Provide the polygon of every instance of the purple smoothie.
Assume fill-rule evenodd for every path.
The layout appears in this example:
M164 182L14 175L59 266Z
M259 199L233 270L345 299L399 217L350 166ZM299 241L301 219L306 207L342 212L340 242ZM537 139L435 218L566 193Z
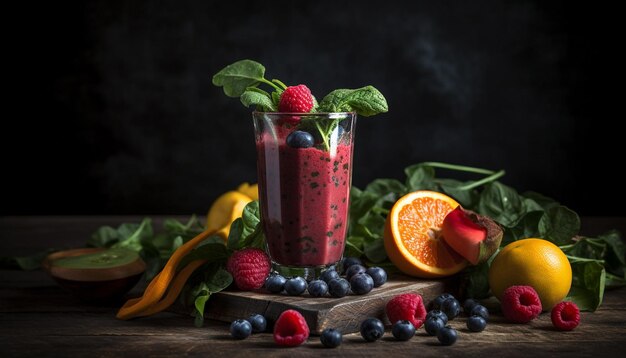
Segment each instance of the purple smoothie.
M262 221L270 255L273 261L283 266L322 266L336 263L341 259L345 244L351 182L352 144L348 134L328 151L314 147L306 148L292 148L284 142L291 129L287 127L279 127L272 133L264 133L257 137L257 161L259 176L259 190Z

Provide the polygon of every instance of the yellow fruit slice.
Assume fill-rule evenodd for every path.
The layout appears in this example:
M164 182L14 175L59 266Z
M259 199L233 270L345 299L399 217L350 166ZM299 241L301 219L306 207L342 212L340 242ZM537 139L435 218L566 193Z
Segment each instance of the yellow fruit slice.
M237 191L247 196L251 199L254 200L258 200L258 184L250 184L246 182L243 182L237 189Z
M488 277L491 291L500 300L504 291L509 287L515 285L525 285L532 286L538 294L541 301L543 310L547 311L564 299L570 290L572 279L572 273L571 266L567 258L560 248L545 239L529 238L510 243L501 250L494 259L490 267Z
M450 276L462 270L468 263L465 259L449 247L440 236L441 227L445 216L459 205L455 200L442 193L424 190L420 190L408 194L399 199L392 208L387 218L384 235L384 245L389 258L400 270L409 275L424 278L432 278Z
M227 239L230 231L230 226L233 221L242 216L243 211L245 207L252 199L246 195L236 191L230 191L223 194L214 201L207 215L207 230L216 230L216 234L221 236L225 240Z

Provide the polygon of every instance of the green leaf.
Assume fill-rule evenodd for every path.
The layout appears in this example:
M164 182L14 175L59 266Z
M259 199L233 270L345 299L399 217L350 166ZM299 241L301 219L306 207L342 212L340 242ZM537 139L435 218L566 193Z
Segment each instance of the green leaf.
M363 252L368 260L374 263L379 263L384 261L388 258L384 246L384 242L382 237L366 237L363 242Z
M392 193L399 197L406 193L406 186L399 181L395 179L376 179L366 186L365 191L379 196L383 196Z
M220 266L216 271L212 272L207 280L199 284L192 292L194 296L194 306L196 310L195 315L195 325L198 327L202 327L204 320L204 313L206 304L211 295L221 291L227 287L232 283L232 276Z
M488 280L489 262L485 262L476 266L471 266L464 270L461 276L461 289L464 297L479 299L490 297L490 288Z
M87 245L91 247L103 247L107 248L118 242L120 240L120 236L117 230L110 226L103 226L98 228L96 232L92 234L91 238L87 241Z
M244 106L248 107L253 105L257 107L257 110L269 112L274 112L278 109L273 102L269 94L265 93L260 93L261 90L255 91L254 88L250 88L241 95L240 100Z
M478 210L480 214L488 216L505 226L510 227L520 219L525 212L522 198L514 189L499 182L488 183L480 195L480 201L478 205Z
M388 111L388 106L385 98L377 89L372 86L366 86L358 89L338 89L331 92L326 96L322 100L319 104L320 111L327 112L349 112L354 111L361 116L372 116L380 113L384 113Z
M515 241L527 238L535 238L540 236L538 227L540 221L544 215L544 211L533 211L527 213L512 227L505 227L503 240L500 246L504 246L514 241Z
M408 167L404 170L407 177L406 182L407 191L410 192L418 190L436 190L436 184L434 183L435 171L432 167L422 164L417 164Z
M538 226L540 235L545 239L550 241L558 245L563 245L571 243L571 239L580 231L580 219L576 213L564 206L554 206L546 211L540 221Z
M575 302L580 310L595 311L602 303L605 286L605 271L603 265L596 261L576 261L571 262L573 278L572 279L572 286L566 299Z
M208 243L200 245L185 256L179 265L179 267L184 267L192 261L196 260L201 259L207 260L208 263L221 262L226 262L229 256L228 250L227 249L223 242L221 243Z
M462 206L466 208L470 208L474 206L479 197L476 191L471 189L462 189L473 182L462 182L457 180L451 179L439 179L438 182L443 192L449 195L459 202Z
M133 251L140 252L143 248L142 240L146 239L148 240L153 237L153 232L150 218L145 218L139 225L135 224L123 224L117 229L120 239L118 242L111 246L113 248L117 248L121 247L133 250Z
M0 257L0 269L13 270L20 270L29 271L39 269L44 258L56 250L49 249L49 250L42 251L29 256L11 257Z
M230 97L239 97L245 92L248 87L256 86L264 79L265 69L263 65L255 61L249 60L241 60L227 66L213 76L212 81L214 85L223 87L224 93Z
M241 245L240 242L243 231L243 222L242 218L238 218L231 223L229 234L227 243L228 249L235 250L239 250Z
M533 200L536 204L540 206L543 211L547 210L555 206L561 205L558 202L553 199L536 192L530 191L529 191L522 193L525 198ZM530 208L533 210L535 209Z
M242 215L243 230L243 234L244 238L253 233L260 224L260 209L258 201L252 201L245 206Z
M607 244L607 248L606 255L604 256L607 262L609 270L616 272L620 270L623 272L626 265L626 245L618 232L614 230L607 233L598 237L597 239L602 241Z
M349 236L346 240L346 244L345 248L344 257L361 257L363 254L363 248L364 238L357 236Z

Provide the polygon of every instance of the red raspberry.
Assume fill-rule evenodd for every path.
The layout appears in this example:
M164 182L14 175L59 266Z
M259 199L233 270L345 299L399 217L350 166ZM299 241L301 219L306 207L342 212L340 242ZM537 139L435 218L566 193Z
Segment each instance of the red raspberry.
M287 87L280 97L278 108L279 112L298 113L308 113L313 107L313 98L310 90L307 86L300 84L302 85Z
M572 330L577 327L580 322L580 313L579 309L575 303L563 301L554 306L551 312L551 319L554 326L559 330L567 331Z
M237 287L242 290L251 290L258 289L262 287L270 271L270 260L264 251L254 248L249 248L237 251L229 257L226 267L227 271L231 274Z
M411 322L416 329L422 326L424 322L427 313L423 301L422 296L418 294L407 293L396 296L389 301L386 306L386 313L392 325L399 320L407 320Z
M303 343L308 339L310 331L306 321L302 315L297 310L285 310L279 317L275 323L273 334L274 341L280 346L292 347L301 345Z
M542 307L541 302L537 293L532 286L511 286L504 291L501 303L502 312L506 318L515 323L527 323L536 318L542 311Z

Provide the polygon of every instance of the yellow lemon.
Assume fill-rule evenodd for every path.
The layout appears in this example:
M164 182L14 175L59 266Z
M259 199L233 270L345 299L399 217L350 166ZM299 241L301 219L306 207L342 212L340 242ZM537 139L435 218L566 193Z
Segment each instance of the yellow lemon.
M230 191L223 194L214 201L207 215L207 229L212 230L217 230L216 234L221 236L225 240L227 239L230 231L231 222L242 216L243 210L248 203L252 201L250 197L237 191Z
M572 271L571 266L567 258L560 248L547 240L531 238L513 242L504 247L497 255L490 266L488 278L492 293L501 300L504 290L513 285L525 285L532 286L538 294L541 301L543 310L549 310L564 299L570 290L572 279Z
M256 184L250 184L246 182L243 182L237 189L237 191L247 196L251 199L254 200L258 200L258 185Z

